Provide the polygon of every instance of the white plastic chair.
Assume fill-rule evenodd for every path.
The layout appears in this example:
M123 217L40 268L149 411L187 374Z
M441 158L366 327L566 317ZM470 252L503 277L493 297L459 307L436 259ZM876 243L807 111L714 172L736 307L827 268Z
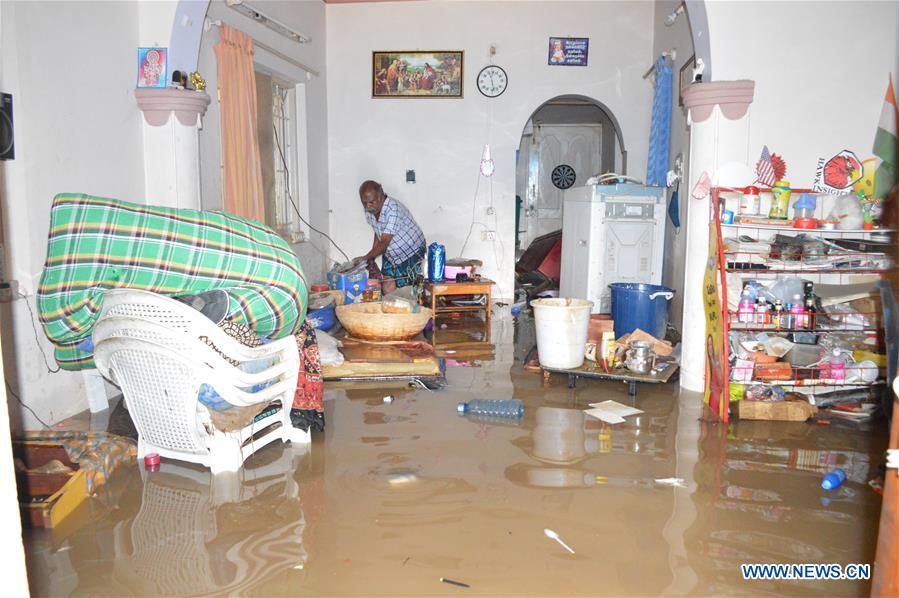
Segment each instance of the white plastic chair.
M112 290L104 298L104 306L93 331L94 352L98 370L122 389L128 409L138 431L138 458L154 452L166 457L203 464L214 473L238 470L246 458L269 443L277 440L309 444L310 433L292 427L289 416L299 372L299 355L295 338L289 337L255 348L246 347L230 337L199 312L177 301L145 291ZM277 409L240 430L224 432L214 427L209 411L197 398L203 383L210 385L226 401L234 406L271 405ZM262 372L248 373L235 366L202 340L207 338L227 357L242 364L261 359L272 361Z

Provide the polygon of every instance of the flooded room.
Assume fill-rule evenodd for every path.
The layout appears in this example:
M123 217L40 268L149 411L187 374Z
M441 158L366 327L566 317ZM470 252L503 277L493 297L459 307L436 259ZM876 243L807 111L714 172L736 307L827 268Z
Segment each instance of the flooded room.
M899 73L899 1L713 0L0 0L0 342L6 409L0 411L1 552L10 596L454 596L557 596L758 595L899 596L899 425L895 418L899 374L897 77Z

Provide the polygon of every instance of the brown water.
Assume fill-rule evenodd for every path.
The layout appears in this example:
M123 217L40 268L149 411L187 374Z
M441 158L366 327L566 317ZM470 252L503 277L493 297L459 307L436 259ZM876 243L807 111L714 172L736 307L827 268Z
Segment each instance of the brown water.
M560 375L546 388L540 375L522 371L521 358L533 343L532 331L499 318L493 332L495 359L447 369L449 388L443 391L358 388L326 391L327 432L305 453L271 445L250 459L238 476L213 478L201 468L165 460L159 472L126 471L71 522L82 526L74 531L29 532L26 536L30 578L34 595L222 594L279 595L594 595L720 594L867 595L869 582L745 582L738 566L743 562L872 563L881 498L866 485L885 448L883 424L865 432L843 426L740 421L727 426L702 424L699 395L678 392L676 384L641 387L634 404L645 412L611 427L582 414L588 403L609 399L628 403L626 387L619 383L582 381L571 391ZM520 425L483 422L455 415L456 402L473 398L519 398L526 402L526 416ZM836 464L848 469L850 480L829 494L819 488L822 473ZM576 552L571 555L543 533L551 528ZM684 487L664 486L655 478L682 477ZM470 585L467 589L439 582L441 576ZM397 397L391 405L381 400L388 392Z

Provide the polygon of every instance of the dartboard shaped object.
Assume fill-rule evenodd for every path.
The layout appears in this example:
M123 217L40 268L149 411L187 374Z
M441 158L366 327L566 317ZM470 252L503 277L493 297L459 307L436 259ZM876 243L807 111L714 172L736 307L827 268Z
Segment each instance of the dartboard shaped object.
M563 190L570 188L575 182L576 178L576 174L573 168L566 164L561 164L554 168L551 174L551 181L556 188Z

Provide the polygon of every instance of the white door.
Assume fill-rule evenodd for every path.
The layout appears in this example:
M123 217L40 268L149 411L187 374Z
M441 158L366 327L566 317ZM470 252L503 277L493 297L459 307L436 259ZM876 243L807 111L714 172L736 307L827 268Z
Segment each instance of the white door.
M565 188L583 186L587 179L600 171L602 126L598 124L553 124L535 126L529 154L528 186L525 200L522 229L528 231L523 235L522 248L526 249L535 238L561 228L562 222L563 192Z

